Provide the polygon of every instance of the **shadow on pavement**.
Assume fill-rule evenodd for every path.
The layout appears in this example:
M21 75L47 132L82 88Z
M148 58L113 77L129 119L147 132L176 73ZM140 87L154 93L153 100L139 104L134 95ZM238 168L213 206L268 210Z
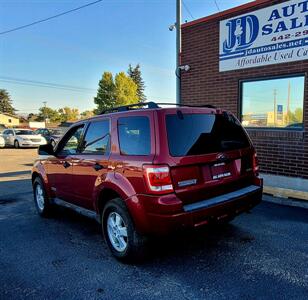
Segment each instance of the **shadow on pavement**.
M31 173L31 171L29 170L24 170L26 171L9 172L4 173L0 173L0 178L3 177L13 177L21 175L30 175Z
M24 195L32 193L32 187L31 180L29 179L18 179L20 180L0 181L0 199L2 200L8 198L18 198L24 196Z

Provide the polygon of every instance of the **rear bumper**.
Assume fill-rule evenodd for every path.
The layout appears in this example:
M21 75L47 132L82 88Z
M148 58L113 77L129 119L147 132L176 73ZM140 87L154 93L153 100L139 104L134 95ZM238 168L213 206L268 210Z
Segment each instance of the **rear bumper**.
M252 185L236 191L216 197L183 206L181 201L174 194L165 196L165 199L160 198L155 204L149 205L151 201L147 196L142 196L149 199L142 199L145 207L146 218L144 218L147 222L146 226L142 226L141 231L147 234L166 234L179 229L198 227L229 216L235 216L249 210L261 202L262 198L262 181L260 185ZM147 203L143 201L149 201Z

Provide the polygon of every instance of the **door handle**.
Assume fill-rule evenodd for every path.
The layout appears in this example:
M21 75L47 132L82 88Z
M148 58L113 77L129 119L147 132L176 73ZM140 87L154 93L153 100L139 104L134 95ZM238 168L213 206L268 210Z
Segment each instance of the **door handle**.
M65 161L63 164L64 168L69 168L71 165L69 162Z
M95 163L93 166L94 170L97 171L98 171L104 168L105 167L99 164L100 163Z

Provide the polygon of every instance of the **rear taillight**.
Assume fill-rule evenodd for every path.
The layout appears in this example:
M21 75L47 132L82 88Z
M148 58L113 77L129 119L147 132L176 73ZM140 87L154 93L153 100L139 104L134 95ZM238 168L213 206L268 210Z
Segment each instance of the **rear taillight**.
M256 152L254 152L253 157L253 165L252 163L253 167L253 172L256 173L254 174L258 176L259 174L259 163L258 158Z
M160 194L169 193L174 191L171 179L169 166L165 165L144 165L143 167L144 173L144 177L148 188L150 192Z

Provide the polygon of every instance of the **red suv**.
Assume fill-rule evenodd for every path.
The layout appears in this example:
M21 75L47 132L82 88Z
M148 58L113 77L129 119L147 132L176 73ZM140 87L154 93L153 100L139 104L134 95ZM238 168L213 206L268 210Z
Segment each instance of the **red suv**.
M154 102L115 108L90 119L79 121L70 128L54 148L50 144L39 147L39 157L33 166L32 177L35 203L39 214L46 217L52 210L55 204L69 207L85 215L96 218L101 223L105 239L112 253L118 258L124 260L139 257L143 252L143 247L148 236L165 234L183 228L194 228L213 222L228 222L241 213L249 210L261 201L262 191L262 181L258 176L258 165L255 150L247 134L237 119L230 113L210 106L204 107L181 106L161 108Z

